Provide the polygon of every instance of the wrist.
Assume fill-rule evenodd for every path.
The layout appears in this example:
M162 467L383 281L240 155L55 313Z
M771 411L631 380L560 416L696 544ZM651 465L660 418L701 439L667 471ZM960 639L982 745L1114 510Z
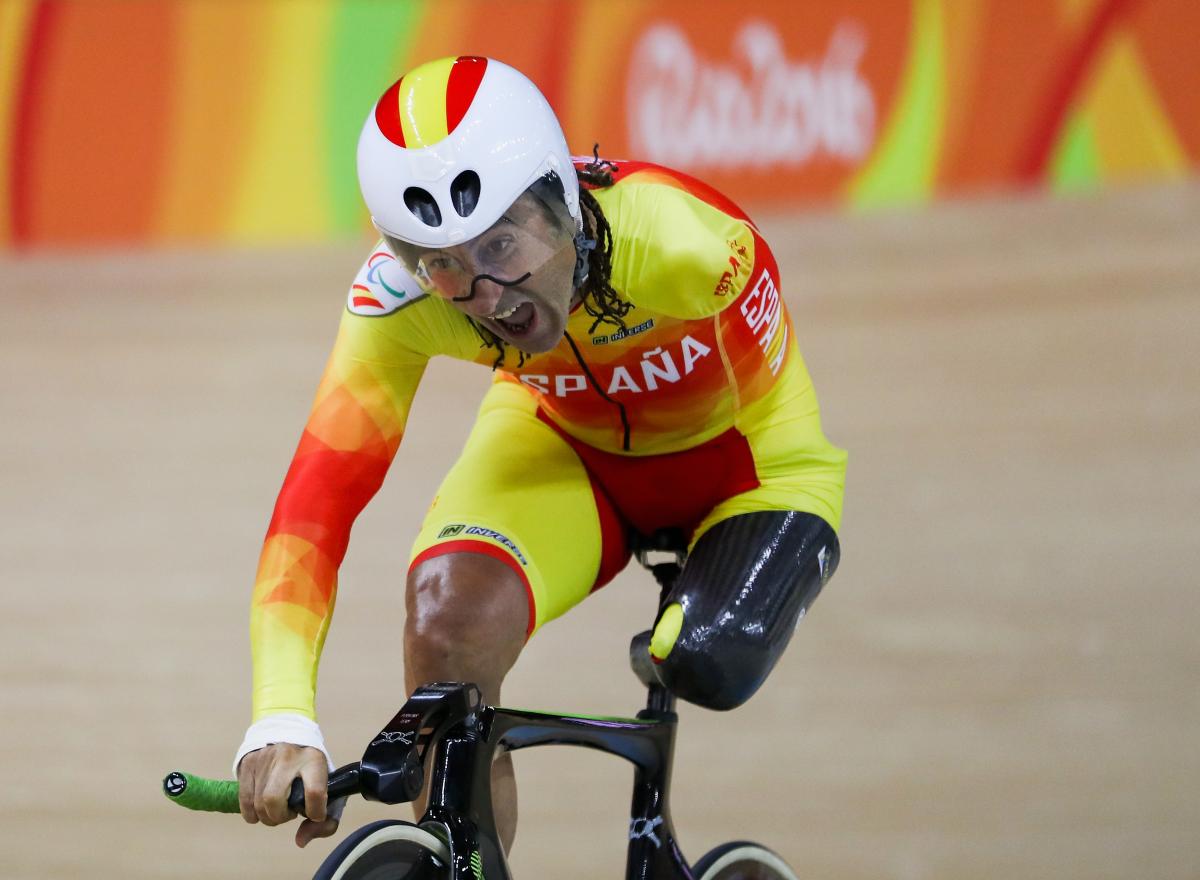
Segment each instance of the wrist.
M236 778L240 762L245 755L273 744L284 743L318 749L325 757L330 772L335 766L325 744L319 727L315 721L305 716L292 713L285 713L265 717L251 724L236 754L233 766L233 773Z

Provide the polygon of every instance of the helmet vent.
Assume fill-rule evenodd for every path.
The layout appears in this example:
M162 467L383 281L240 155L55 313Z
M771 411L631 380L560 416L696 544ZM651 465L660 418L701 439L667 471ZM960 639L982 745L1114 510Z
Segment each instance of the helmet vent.
M460 217L466 218L472 214L478 203L481 187L480 178L476 172L468 170L460 173L452 182L450 190L453 207Z
M434 197L427 191L418 187L409 187L405 190L403 198L405 205L421 222L430 227L439 227L442 222L441 212Z

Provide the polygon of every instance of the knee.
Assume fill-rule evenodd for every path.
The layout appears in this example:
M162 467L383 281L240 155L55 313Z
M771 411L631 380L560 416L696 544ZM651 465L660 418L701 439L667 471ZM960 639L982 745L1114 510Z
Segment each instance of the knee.
M774 643L763 633L746 632L718 621L688 621L684 607L675 602L667 608L655 629L651 647L651 652L659 679L677 698L712 710L731 710L743 704L753 696L766 679L785 646Z
M405 652L407 665L418 678L469 678L483 684L482 678L502 677L515 660L525 641L528 609L523 585L509 568L497 560L472 554L449 554L426 561L410 570L406 590Z

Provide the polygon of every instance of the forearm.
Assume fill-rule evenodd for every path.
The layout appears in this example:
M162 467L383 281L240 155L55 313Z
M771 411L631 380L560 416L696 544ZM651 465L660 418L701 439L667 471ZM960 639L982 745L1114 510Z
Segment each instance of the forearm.
M339 566L345 554L353 522L382 483L390 458L365 452L340 452L327 448L306 431L277 503L261 556L252 599L250 629L254 670L253 701L255 721L275 713L292 713L315 719L315 684L321 650L333 612Z

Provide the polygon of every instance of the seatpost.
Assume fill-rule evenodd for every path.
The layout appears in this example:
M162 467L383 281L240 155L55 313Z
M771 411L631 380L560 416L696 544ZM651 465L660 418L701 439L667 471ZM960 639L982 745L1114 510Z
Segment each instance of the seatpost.
M676 562L667 562L654 565L650 569L660 587L660 594L658 606L660 614L663 609L672 588L681 571L681 565ZM673 713L675 709L676 699L673 693L656 680L648 686L646 710L653 713Z
M681 529L662 529L649 536L636 535L632 542L635 556L640 564L652 573L660 588L657 614L661 614L667 603L669 596L686 560L687 542L686 536ZM648 651L651 633L647 631L634 637L631 647L631 660L635 672L648 690L645 712L650 714L673 713L675 709L675 696L658 681L649 660ZM660 562L652 559L652 554L658 554ZM666 560L661 560L661 554L669 554Z

